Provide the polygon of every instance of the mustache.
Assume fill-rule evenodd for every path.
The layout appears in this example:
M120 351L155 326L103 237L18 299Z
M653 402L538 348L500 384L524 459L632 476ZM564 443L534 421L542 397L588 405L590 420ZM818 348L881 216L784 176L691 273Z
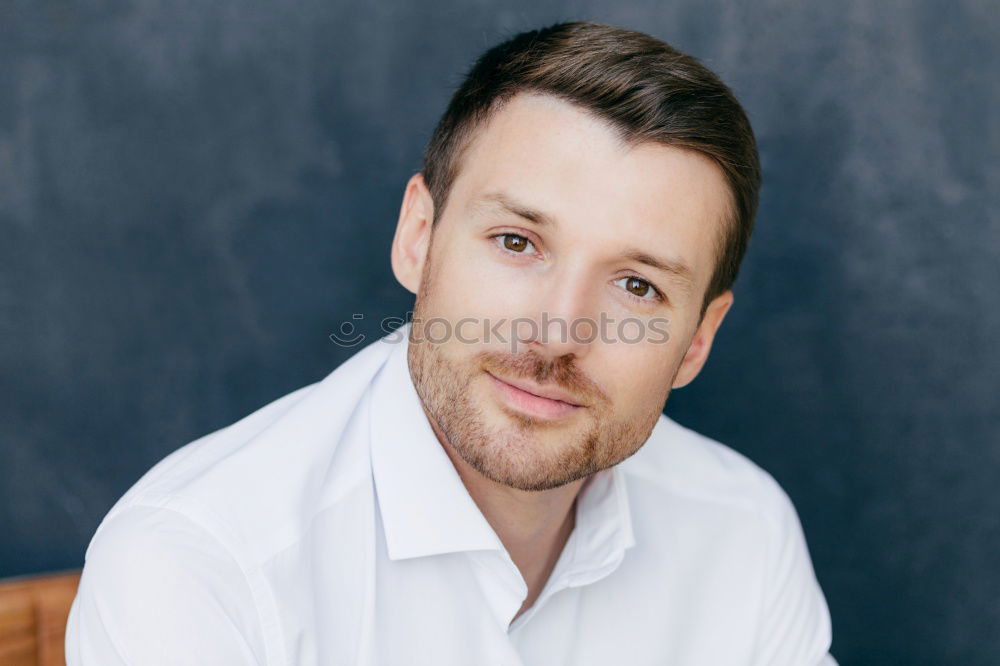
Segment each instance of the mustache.
M498 351L483 351L476 355L482 369L496 375L531 380L540 385L554 385L568 393L583 404L598 405L607 405L611 401L601 388L575 365L572 354L551 358L545 357L530 349L524 352L515 354Z

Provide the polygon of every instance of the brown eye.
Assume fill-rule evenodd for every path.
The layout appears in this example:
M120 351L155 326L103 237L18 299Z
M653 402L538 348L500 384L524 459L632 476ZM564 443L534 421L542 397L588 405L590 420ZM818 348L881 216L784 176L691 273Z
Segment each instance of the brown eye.
M644 281L637 278L628 278L627 280L626 287L629 291L637 296L643 297L650 291L650 285Z
M504 247L512 252L523 253L530 243L530 241L522 236L514 234L504 234L502 235Z
M659 291L653 285L646 281L637 277L632 276L618 279L615 284L619 284L633 296L643 301L651 302L658 302L664 300Z

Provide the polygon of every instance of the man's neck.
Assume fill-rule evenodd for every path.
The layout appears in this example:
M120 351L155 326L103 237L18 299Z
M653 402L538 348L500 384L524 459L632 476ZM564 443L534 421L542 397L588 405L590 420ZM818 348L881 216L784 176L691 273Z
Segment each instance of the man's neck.
M541 491L524 491L494 482L471 467L447 444L441 444L453 463L470 495L507 550L522 576L528 588L527 596L515 618L531 607L542 591L575 525L575 500L586 479L581 479L557 488Z

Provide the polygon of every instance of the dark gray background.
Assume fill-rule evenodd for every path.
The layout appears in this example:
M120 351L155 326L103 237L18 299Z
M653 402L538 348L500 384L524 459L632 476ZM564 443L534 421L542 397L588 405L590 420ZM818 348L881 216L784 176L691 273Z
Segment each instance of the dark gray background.
M3 343L0 353L0 577L76 567L101 516L148 467L179 446L329 372L351 353L326 338L350 313L363 313L362 331L377 336L379 318L406 313L413 300L392 278L387 255L404 187L459 76L482 50L514 32L566 19L592 19L644 30L702 59L736 90L755 125L766 175L758 227L707 369L691 387L672 393L666 413L748 455L778 478L797 506L834 622L834 652L843 664L1000 664L1000 445L998 269L998 6L990 2L732 2L502 3L309 0L115 1L0 0L0 297Z

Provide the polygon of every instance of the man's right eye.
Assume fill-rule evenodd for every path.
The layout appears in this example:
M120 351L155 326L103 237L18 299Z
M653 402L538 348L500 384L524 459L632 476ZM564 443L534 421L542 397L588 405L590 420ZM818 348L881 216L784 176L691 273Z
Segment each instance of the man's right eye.
M523 236L517 234L505 233L492 237L500 239L504 249L516 253L525 253L528 247L532 247L531 241Z

